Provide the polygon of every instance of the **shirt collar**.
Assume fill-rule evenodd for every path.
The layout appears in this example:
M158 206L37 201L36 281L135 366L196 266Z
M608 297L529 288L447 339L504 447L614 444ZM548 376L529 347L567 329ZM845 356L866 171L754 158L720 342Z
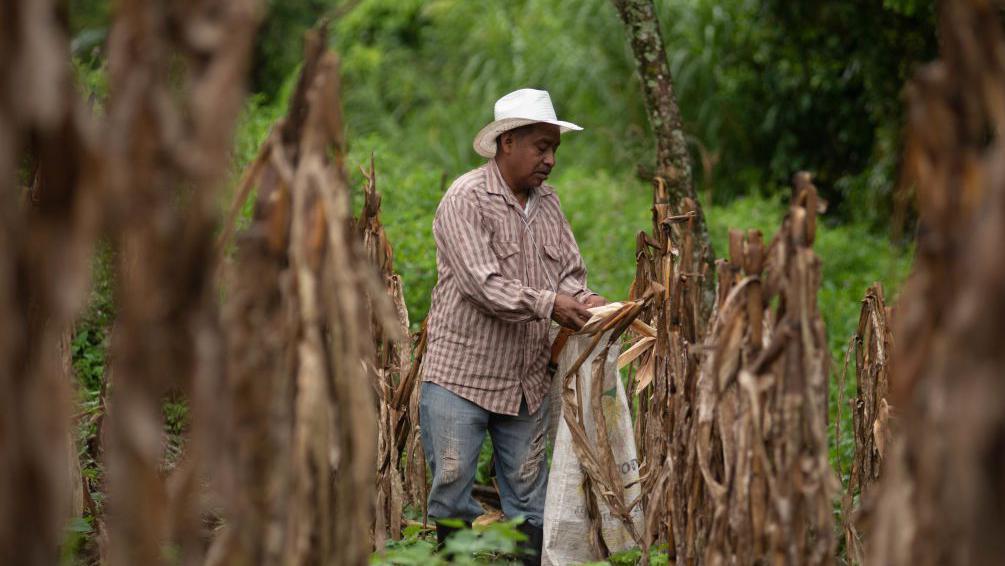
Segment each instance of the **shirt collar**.
M515 196L506 183L499 169L495 159L489 159L487 165L487 177L486 188L487 192L501 195L506 198L515 200ZM555 190L549 185L544 183L532 191L541 197L552 194Z

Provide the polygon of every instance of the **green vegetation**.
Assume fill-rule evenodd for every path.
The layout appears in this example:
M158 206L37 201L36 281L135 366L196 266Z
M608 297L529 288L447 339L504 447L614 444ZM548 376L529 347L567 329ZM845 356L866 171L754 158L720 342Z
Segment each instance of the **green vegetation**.
M462 520L442 521L447 525L460 529L447 538L443 549L437 552L435 547L436 543L434 531L426 530L420 525L412 524L405 528L401 541L388 541L384 549L371 556L371 564L377 565L422 566L438 566L446 564L471 565L480 564L509 564L511 559L517 556L517 545L527 537L516 528L522 521L518 519L493 523L483 527L476 526L470 529L465 529Z
M774 191L798 168L814 171L834 215L882 229L889 216L901 121L901 88L918 63L935 57L934 0L846 0L831 2L804 0L665 0L657 2L675 85L702 189L723 204L756 188ZM395 157L407 155L449 179L477 162L469 140L491 115L491 101L522 85L549 89L561 113L581 122L590 134L566 141L567 166L581 165L588 170L629 171L652 160L651 141L624 33L609 0L532 0L471 2L458 0L271 0L256 45L251 86L262 106L282 99L285 85L300 59L300 34L322 17L332 21L334 47L342 54L349 137L358 143L371 133L394 143ZM72 4L70 21L75 55L94 67L101 64L101 43L108 30L109 0L84 0Z
M823 193L838 216L881 224L889 210L900 123L899 91L916 64L935 55L933 2L878 3L861 0L839 2L727 0L680 0L657 2L680 105L702 188L722 204L753 189L784 186L793 172L804 168L817 173ZM580 121L588 132L566 141L567 166L623 172L652 161L652 144L623 30L609 0L492 2L367 0L359 3L335 22L336 46L344 57L351 138L373 132L405 144L397 148L447 172L450 177L474 163L469 138L490 116L490 101L515 88L529 85L550 90L561 114Z

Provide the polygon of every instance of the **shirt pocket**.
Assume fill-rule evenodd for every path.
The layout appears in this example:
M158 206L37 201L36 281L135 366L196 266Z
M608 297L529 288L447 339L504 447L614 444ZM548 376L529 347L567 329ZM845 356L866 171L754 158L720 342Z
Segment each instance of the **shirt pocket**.
M560 279L567 264L569 255L563 247L557 244L543 244L546 267L551 277L555 279L557 284Z
M499 263L501 273L504 278L511 279L521 279L521 275L519 267L520 245L518 241L512 240L492 240L491 247Z

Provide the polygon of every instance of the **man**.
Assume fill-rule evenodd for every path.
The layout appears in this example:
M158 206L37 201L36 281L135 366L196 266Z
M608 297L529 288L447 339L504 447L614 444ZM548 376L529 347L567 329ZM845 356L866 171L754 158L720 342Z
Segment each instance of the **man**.
M423 446L433 479L428 501L429 517L437 519L459 519L470 522L483 512L471 494L479 453L486 431L491 435L502 509L508 518L524 517L521 529L527 536L528 564L539 564L547 473L545 438L548 408L549 320L577 330L590 318L589 308L606 302L586 287L586 269L554 189L544 183L553 169L561 133L582 128L557 119L548 92L523 88L501 98L495 105L495 120L480 131L474 141L475 151L490 161L456 179L442 199L432 225L437 249L438 282L433 290L428 323L428 348L424 358L420 410ZM438 523L436 532L441 545L452 529Z

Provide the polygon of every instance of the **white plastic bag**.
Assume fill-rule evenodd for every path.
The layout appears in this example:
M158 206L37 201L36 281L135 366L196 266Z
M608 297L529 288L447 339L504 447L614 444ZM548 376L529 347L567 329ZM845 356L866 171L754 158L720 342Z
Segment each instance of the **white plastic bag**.
M544 515L544 541L541 564L561 566L599 560L604 557L596 556L590 542L590 526L583 487L583 472L574 450L571 434L562 414L562 378L583 351L589 348L592 337L571 336L559 358L559 368L552 385L550 434L554 434L552 459ZM610 442L622 481L627 502L632 502L640 495L638 459L628 402L617 368L619 348L612 347L605 361L602 404ZM598 505L601 513L603 538L607 547L612 553L632 548L635 543L620 520L612 515L605 502L598 497ZM589 400L594 358L602 353L609 335L605 335L597 348L580 367L581 399ZM591 441L596 441L593 414L587 409L584 413L585 427ZM641 506L636 506L631 513L637 533L643 529Z

